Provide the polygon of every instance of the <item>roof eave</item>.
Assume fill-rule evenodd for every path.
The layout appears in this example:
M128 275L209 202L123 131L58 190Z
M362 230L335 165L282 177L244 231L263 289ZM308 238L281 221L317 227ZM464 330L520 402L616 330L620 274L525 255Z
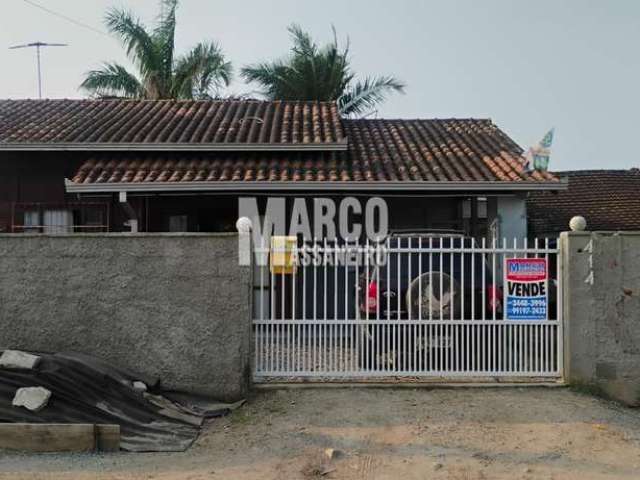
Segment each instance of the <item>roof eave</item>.
M472 191L502 191L566 190L569 182L563 181L519 181L515 182L483 181L458 182L454 181L429 182L413 181L375 181L371 182L355 181L302 181L298 182L276 181L240 181L188 182L92 183L84 184L65 179L65 188L68 193L99 193L124 191L129 192L182 192L215 191L225 192L304 191L314 190L331 191Z
M234 144L212 143L195 144L191 143L0 143L0 151L107 151L111 152L118 151L134 151L193 152L208 152L231 151L256 152L267 151L271 152L280 151L347 151L349 141L345 139L338 142L316 143L290 143L286 144L278 143L238 143Z

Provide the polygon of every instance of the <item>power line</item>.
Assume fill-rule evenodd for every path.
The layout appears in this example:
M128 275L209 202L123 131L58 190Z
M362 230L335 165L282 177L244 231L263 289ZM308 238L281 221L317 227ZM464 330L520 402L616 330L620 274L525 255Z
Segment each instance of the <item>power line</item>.
M94 32L105 36L109 36L108 34L89 25L80 21L74 19L65 15L50 9L31 0L22 0L27 4L46 12L50 14L63 19L78 26L88 29Z

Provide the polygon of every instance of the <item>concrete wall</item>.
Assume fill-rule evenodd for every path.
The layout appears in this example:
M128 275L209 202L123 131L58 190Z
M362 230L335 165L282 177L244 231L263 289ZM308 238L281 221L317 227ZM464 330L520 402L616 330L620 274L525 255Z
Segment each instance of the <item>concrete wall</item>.
M564 308L565 328L565 374L570 383L595 387L610 396L631 405L640 405L640 232L598 233L572 232L561 234L561 248L565 260L563 273L565 301Z
M251 271L248 267L239 267L237 257L237 234L98 234L92 235L0 235L0 347L41 351L75 351L93 355L152 379L159 378L164 388L216 396L223 400L236 400L246 394L250 372Z

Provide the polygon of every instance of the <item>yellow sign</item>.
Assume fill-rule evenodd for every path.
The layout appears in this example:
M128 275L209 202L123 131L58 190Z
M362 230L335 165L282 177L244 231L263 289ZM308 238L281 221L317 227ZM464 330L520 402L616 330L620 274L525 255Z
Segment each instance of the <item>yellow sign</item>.
M297 245L297 237L293 236L273 236L271 239L270 266L272 274L293 274L296 270L296 264L295 253Z

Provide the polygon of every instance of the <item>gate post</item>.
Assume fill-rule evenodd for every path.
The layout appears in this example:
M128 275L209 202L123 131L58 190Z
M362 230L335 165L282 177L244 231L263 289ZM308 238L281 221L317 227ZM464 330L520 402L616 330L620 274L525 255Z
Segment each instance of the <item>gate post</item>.
M565 311L566 321L565 350L566 376L568 383L586 388L591 391L610 397L632 406L640 406L640 325L638 321L640 282L640 235L636 232L567 232L560 235L565 266Z
M254 298L254 254L252 242L252 221L247 217L240 217L235 224L238 231L238 260L241 270L247 271L248 281L246 296L249 303L248 307L249 316L246 320L246 330L244 342L243 341L245 362L244 375L245 385L247 390L251 388L252 380L252 372L254 359L253 324L255 299Z
M561 277L562 324L563 334L562 344L564 370L563 377L567 383L583 383L594 377L595 365L593 355L596 340L595 325L589 312L593 309L593 300L590 294L589 275L589 267L591 254L589 246L591 238L589 232L561 232L560 239L559 258Z

